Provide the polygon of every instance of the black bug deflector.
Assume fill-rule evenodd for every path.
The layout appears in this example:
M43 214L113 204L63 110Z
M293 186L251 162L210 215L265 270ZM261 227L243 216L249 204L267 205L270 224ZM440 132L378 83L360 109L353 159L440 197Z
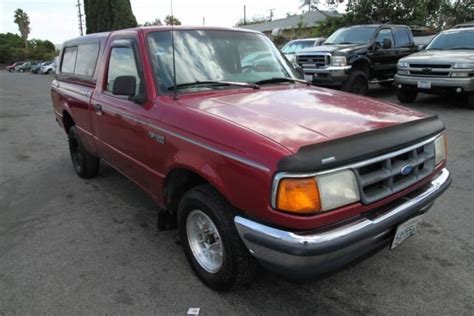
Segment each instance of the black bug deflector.
M429 117L388 127L349 136L330 141L302 147L295 154L284 157L278 164L278 171L299 173L306 172L314 172L355 162L370 158L411 145L433 136L441 132L445 129L443 122L435 115Z

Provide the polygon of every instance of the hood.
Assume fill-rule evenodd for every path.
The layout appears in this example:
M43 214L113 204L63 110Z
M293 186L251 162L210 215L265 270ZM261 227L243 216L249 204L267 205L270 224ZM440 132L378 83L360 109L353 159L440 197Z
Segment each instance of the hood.
M297 53L297 55L302 55L314 53L330 53L337 52L346 53L348 52L366 48L370 45L368 44L346 44L342 45L324 45L307 48Z
M407 57L403 58L403 61L413 62L417 62L424 63L422 62L437 63L443 63L466 62L474 62L474 50L424 50L411 55Z
M372 130L391 126L425 117L422 113L371 99L333 90L306 86L299 84L263 87L259 90L240 90L233 92L220 93L213 96L206 95L183 96L179 102L212 115L239 125L282 145L290 151L295 152L302 146L318 143Z

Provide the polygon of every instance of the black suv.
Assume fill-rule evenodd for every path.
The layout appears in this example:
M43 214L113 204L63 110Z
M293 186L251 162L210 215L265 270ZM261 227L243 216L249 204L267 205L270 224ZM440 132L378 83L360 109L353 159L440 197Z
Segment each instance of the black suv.
M309 48L299 52L296 59L297 63L303 70L305 79L322 86L341 88L342 90L359 94L365 94L368 89L369 83L377 83L383 86L391 86L397 70L397 63L400 58L407 56L417 51L409 26L381 24L382 25L362 25L340 28L330 36L322 46Z

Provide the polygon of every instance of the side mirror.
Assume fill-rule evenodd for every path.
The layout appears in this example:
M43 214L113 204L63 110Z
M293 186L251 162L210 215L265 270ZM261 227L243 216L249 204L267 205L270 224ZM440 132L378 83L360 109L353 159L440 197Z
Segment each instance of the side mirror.
M136 78L133 76L119 76L115 78L112 89L112 93L115 95L119 95L131 97L135 95L136 91Z
M388 49L392 48L392 42L390 38L384 38L383 43L383 49Z

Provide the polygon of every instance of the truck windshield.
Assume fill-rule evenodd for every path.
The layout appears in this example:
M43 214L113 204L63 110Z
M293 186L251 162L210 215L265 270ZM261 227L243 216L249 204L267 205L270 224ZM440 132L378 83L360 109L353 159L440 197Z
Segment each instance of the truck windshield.
M358 27L343 28L339 29L330 36L323 45L344 44L361 44L368 43L372 38L377 28L373 26L356 26Z
M316 42L312 40L310 41L297 41L291 42L285 45L281 50L283 53L288 54L293 54L298 52L305 48L312 47L315 43Z
M259 34L235 31L209 30L175 30L174 34L176 69L176 84L180 85L180 89L206 90L213 89L226 89L238 87L237 85L232 85L200 84L205 82L216 81L224 81L240 83L253 83L273 78L297 78L295 71L286 61L267 37ZM148 44L154 71L160 91L169 91L173 87L172 40L170 31L159 31L148 34Z
M458 29L442 33L435 37L427 47L426 50L442 50L465 49L474 49L474 30Z

